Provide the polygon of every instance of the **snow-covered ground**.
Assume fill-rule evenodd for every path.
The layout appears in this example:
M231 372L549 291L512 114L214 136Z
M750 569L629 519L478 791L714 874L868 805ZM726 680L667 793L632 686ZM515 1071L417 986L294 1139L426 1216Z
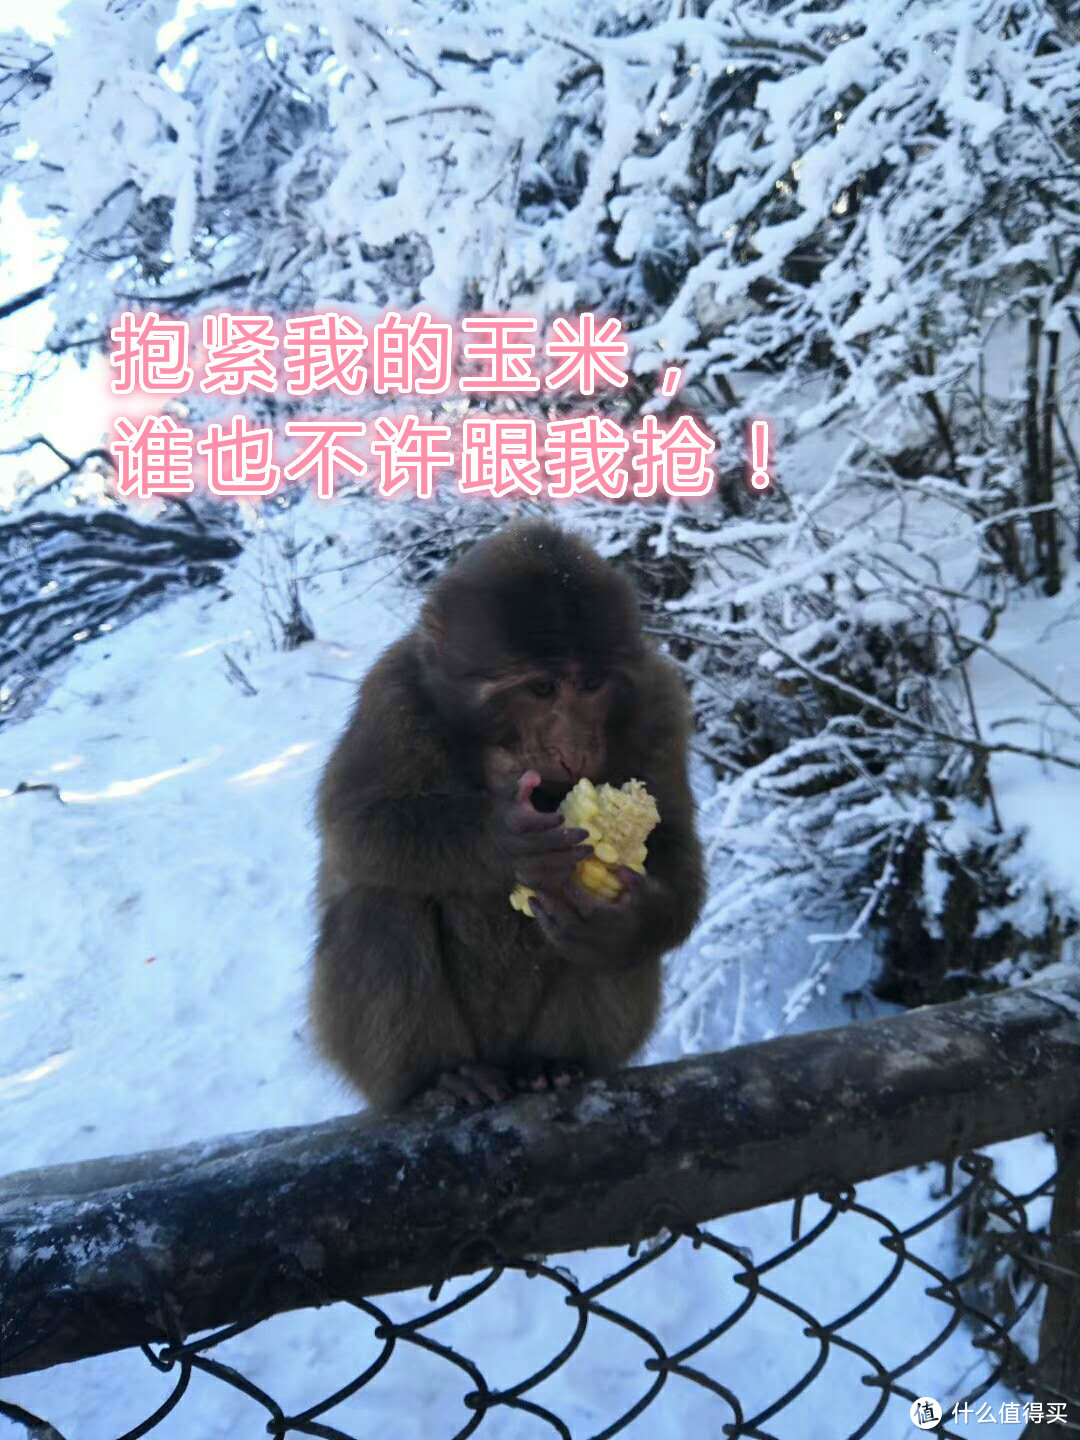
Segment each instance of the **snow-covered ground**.
M0 894L0 1172L162 1146L229 1132L314 1121L352 1109L353 1099L313 1053L305 1012L315 846L310 807L314 782L352 702L355 681L410 620L416 600L396 583L393 558L349 566L368 542L349 533L350 511L311 504L292 512L313 576L303 594L319 639L288 654L271 645L261 589L280 558L267 537L256 538L227 580L231 594L189 593L91 645L61 669L35 715L0 732L0 810L4 836ZM379 1352L369 1320L343 1306L279 1317L214 1350L295 1413L333 1391ZM47 1417L68 1440L111 1440L151 1412L172 1387L136 1350L1 1382L0 1396ZM490 1385L505 1387L536 1369L569 1338L574 1318L554 1286L513 1274L431 1333L479 1363ZM448 1363L410 1347L399 1351L371 1385L324 1418L347 1433L435 1439L466 1423L460 1400L472 1383ZM608 1302L652 1328L670 1350L708 1329L744 1299L732 1260L682 1245L613 1292ZM652 1383L648 1348L624 1331L595 1320L575 1358L533 1394L581 1437L601 1430ZM737 1391L748 1413L783 1394L819 1353L795 1317L764 1300L693 1363ZM876 1223L851 1214L768 1281L827 1321L847 1311L883 1278L892 1262ZM1077 888L1077 841L1062 772L1045 777L1028 761L994 771L1004 818L1033 824L1033 851L1061 884ZM773 1425L784 1440L848 1435L876 1404L858 1359L835 1350L821 1376ZM844 1333L891 1366L928 1342L950 1315L909 1266L896 1286ZM737 999L742 1041L779 1029L782 1000L807 966L807 949L793 940L771 957L767 977L731 976L731 1007L720 1006L702 1049L729 1045ZM1046 677L1075 662L1075 588L1058 602L1017 607L997 645ZM260 1406L199 1374L178 1407L154 1434L179 1440L263 1434ZM728 1410L704 1390L676 1378L627 1433L642 1437L718 1434ZM934 1209L939 1168L884 1178L860 1188L860 1199L902 1227ZM908 1383L942 1399L971 1387L979 1362L962 1327ZM788 1245L791 1207L779 1206L722 1221L713 1230L760 1261ZM1037 716L1040 696L989 656L976 666L985 723L1022 712ZM845 1021L840 994L863 983L873 957L855 946L797 1020L800 1028ZM1051 1156L1038 1139L1000 1148L1006 1183L1028 1189L1050 1168ZM622 1264L625 1254L612 1251L563 1258L583 1285ZM941 1224L918 1239L920 1254L955 1271L952 1229ZM504 1412L485 1427L505 1440L548 1432L521 1412ZM913 1434L905 1406L894 1400L874 1435ZM684 1031L677 1019L658 1035L649 1059L678 1054ZM427 1308L426 1291L382 1301L395 1320ZM244 672L254 695L230 678L226 655ZM984 1397L997 1409L1010 1395L999 1387ZM821 1211L816 1201L804 1209L804 1231ZM12 794L19 782L57 787ZM1003 1423L995 1434L1018 1435L1023 1426ZM22 1431L0 1419L1 1440Z

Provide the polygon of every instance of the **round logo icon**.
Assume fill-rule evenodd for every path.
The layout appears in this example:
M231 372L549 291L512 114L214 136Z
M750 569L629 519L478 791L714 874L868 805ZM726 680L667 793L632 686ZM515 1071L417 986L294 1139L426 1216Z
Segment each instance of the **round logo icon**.
M920 1397L914 1401L910 1408L910 1417L914 1426L921 1430L933 1430L941 1420L943 1412L939 1403L931 1397Z

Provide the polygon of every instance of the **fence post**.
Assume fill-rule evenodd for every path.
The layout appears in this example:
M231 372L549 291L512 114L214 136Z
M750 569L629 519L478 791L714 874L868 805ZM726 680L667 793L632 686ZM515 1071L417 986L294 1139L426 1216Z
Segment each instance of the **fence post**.
M1065 1402L1069 1430L1080 1432L1080 1128L1061 1129L1056 1132L1057 1177L1050 1221L1050 1243L1047 1248L1046 1299L1040 1328L1035 1397L1044 1404ZM1021 1440L1035 1440L1045 1432L1029 1421Z

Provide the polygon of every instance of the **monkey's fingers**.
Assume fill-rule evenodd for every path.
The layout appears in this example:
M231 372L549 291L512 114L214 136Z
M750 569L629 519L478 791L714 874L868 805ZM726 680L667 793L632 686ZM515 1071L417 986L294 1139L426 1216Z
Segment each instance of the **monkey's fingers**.
M484 1097L478 1089L463 1077L453 1072L448 1072L440 1077L433 1088L455 1101L469 1106L478 1107L485 1103Z
M517 836L541 833L562 828L566 824L559 811L549 812L542 812L526 806L520 806L513 809L509 814L506 821L507 828L511 834Z
M615 873L626 891L633 893L645 887L645 875L627 866L620 865L615 868Z
M512 1093L512 1088L505 1072L499 1067L482 1062L470 1062L459 1067L458 1073L474 1084L490 1102L499 1103L509 1098Z
M529 1092L543 1092L549 1090L563 1090L584 1078L584 1068L578 1062L551 1059L535 1061L518 1067L513 1074L515 1089Z
M572 1061L551 1061L547 1063L547 1072L550 1083L554 1089L559 1090L565 1089L576 1083L581 1082L585 1077L585 1072L582 1066Z
M528 857L560 851L571 852L580 849L592 853L591 848L583 844L588 838L588 832L581 829L568 829L561 826L542 830L532 829L526 832L512 835L508 844L511 855Z
M560 897L575 918L585 922L608 911L614 902L587 889L575 878L564 886Z
M645 902L656 903L662 893L655 878L627 867L619 867L617 872L624 887L617 904L627 907L637 907Z
M542 776L535 770L528 770L522 774L517 783L515 795L515 800L518 805L530 804L533 791L542 783Z
M588 943L586 923L566 899L566 886L562 889L550 888L536 894L531 901L533 910L539 922L542 932L554 948L564 953L577 950Z
M515 872L517 882L530 890L550 892L561 889L567 884L573 872L574 862L567 863L563 858L556 857L551 860L521 863Z
M470 1106L480 1106L486 1103L500 1103L511 1096L511 1088L504 1073L495 1067L478 1062L461 1064L456 1069L444 1072L439 1078L435 1088Z

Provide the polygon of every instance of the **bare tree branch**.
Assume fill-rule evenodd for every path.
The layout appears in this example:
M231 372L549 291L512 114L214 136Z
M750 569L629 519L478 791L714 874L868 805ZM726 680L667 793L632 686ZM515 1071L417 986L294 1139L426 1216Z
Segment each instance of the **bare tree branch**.
M1 321L43 299L48 292L50 282L46 282L7 301L0 303L0 321Z

